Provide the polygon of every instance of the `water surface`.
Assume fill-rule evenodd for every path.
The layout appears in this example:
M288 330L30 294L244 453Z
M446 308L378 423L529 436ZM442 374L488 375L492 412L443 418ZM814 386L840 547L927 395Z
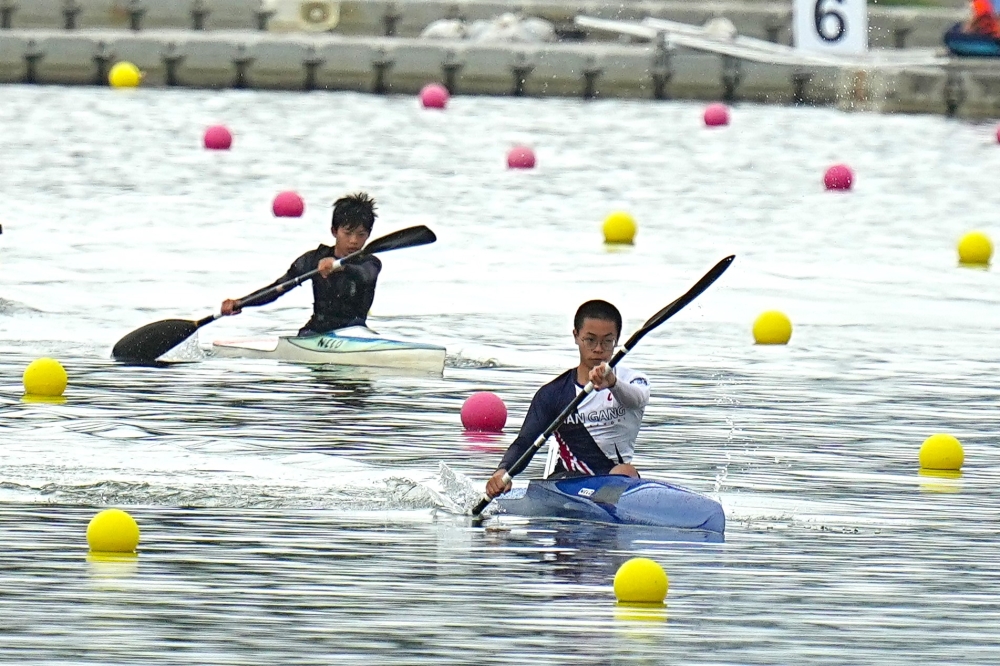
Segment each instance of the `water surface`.
M996 664L1000 657L1000 574L994 548L1000 463L996 443L998 297L994 272L957 267L954 243L969 228L995 232L997 151L991 128L933 117L850 114L829 110L742 106L728 129L702 129L698 104L455 98L446 113L424 112L409 98L351 95L5 87L0 90L0 211L0 559L0 660L21 663L305 664L360 663ZM473 524L449 513L492 472L539 385L574 363L571 314L582 300L605 297L621 307L630 332L730 252L737 262L715 286L635 349L625 362L650 374L653 391L635 461L646 476L670 480L720 499L728 515L726 544L691 543L661 532L509 517ZM442 377L211 358L165 368L122 367L109 361L110 348L126 331L165 317L196 318L277 278L298 254L328 239L330 203L356 189L369 191L380 202L376 235L414 224L429 224L440 238L433 246L387 254L370 323L383 333L447 345L450 360ZM610 583L618 564L635 555L654 557L671 575L667 608L639 615L615 605ZM294 331L308 318L309 290L301 289L274 304L211 324L193 345L208 347L213 339ZM138 559L88 562L83 532L96 509L126 507L144 530ZM65 405L21 401L21 371L41 354L59 357L71 375ZM917 450L925 437L941 430L961 438L967 451L963 477L957 480L917 476ZM504 436L463 435L457 412L474 390L495 390L511 409ZM786 311L796 324L791 346L754 347L749 330L755 315L771 307ZM611 250L600 243L600 221L614 209L628 209L640 222L636 246ZM849 195L823 192L822 171L839 160L856 169L856 188ZM269 200L284 188L300 191L308 205L303 219L274 219ZM234 129L234 150L217 154L199 149L202 129L219 121ZM503 154L518 141L536 146L538 169L507 172Z

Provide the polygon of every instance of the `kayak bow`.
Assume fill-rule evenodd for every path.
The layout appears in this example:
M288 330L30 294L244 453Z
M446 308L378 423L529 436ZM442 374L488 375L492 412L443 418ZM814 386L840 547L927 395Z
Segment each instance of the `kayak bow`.
M526 488L517 488L495 499L498 513L534 517L563 518L605 523L652 526L712 532L722 536L725 529L725 515L722 507L717 501L688 489L657 480L642 479L619 475L601 475L552 480L531 480Z

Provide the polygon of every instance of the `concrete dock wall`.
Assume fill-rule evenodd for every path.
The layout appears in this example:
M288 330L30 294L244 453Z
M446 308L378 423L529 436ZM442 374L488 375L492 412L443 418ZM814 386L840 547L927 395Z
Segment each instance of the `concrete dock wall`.
M213 88L251 88L297 90L348 90L384 94L413 94L430 81L442 81L456 94L551 96L602 98L744 100L772 103L831 104L850 109L938 113L982 117L1000 115L1000 75L993 61L958 61L946 68L893 73L826 67L794 67L743 62L728 57L645 44L594 43L496 44L320 34L273 34L259 31L121 30L0 30L0 82L13 83L106 85L108 68L118 60L134 61L145 73L144 85Z
M563 37L579 39L585 36L573 26L573 17L581 13L605 18L638 19L649 16L700 24L717 15L731 19L741 34L788 44L791 39L791 2L700 2L692 0L640 0L612 3L587 0L275 0L157 0L0 0L0 24L15 29L66 29L68 24L78 28L156 29L253 30L294 30L295 21L278 20L309 2L329 7L339 18L334 29L337 34L352 35L415 37L430 23L441 18L490 19L510 10L551 20ZM965 7L869 7L870 41L873 47L919 47L940 46L944 30L968 16ZM597 33L589 37L610 41L616 37Z

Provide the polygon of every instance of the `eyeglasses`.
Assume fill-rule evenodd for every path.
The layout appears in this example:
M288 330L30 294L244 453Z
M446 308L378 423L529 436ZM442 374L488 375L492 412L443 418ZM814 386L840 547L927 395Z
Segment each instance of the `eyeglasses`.
M593 350L597 349L599 347L605 351L609 351L613 350L616 344L617 340L613 338L609 338L600 340L591 336L580 338L580 340L588 349Z

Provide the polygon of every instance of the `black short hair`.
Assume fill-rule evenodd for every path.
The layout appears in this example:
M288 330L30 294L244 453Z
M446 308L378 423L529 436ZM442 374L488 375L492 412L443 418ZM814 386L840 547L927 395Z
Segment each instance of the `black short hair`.
M577 331L581 330L585 319L595 319L613 322L616 327L616 335L620 336L622 325L622 318L618 309L609 302L601 300L592 300L584 303L578 308L574 318L574 327Z
M375 201L366 193L361 192L339 198L333 205L332 222L332 228L335 232L339 228L343 227L350 229L361 227L371 233L376 216L375 209Z

